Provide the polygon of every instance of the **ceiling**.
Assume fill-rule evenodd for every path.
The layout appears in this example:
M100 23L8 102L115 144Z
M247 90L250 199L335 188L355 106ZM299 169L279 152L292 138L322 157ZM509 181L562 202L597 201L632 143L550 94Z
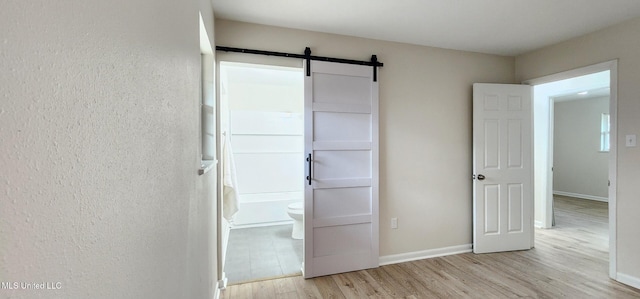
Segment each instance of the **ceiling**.
M212 0L216 18L284 27L436 47L502 55L514 56L592 32L640 16L640 1L636 0L322 0Z
M610 96L610 87L602 87L604 88L588 89L580 92L576 92L568 94L557 96L553 96L554 101L559 102L578 100L606 97Z
M536 97L545 97L553 98L555 102L579 100L610 96L610 70L599 72L552 82L536 85L534 87L534 92Z

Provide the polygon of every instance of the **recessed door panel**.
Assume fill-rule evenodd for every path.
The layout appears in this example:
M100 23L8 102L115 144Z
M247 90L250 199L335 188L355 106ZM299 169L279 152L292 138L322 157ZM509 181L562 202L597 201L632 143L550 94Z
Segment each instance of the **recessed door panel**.
M493 168L495 169L499 168L500 158L500 121L492 119L487 119L484 124L485 137L484 160L484 168Z
M371 151L341 151L335 150L333 151L315 151L314 156L314 162L313 177L319 180L330 179L366 178L371 177Z
M314 257L321 257L331 255L348 255L356 253L361 253L366 254L370 251L371 245L371 238L369 237L371 233L371 223L366 223L362 224L346 225L314 228Z
M367 141L371 140L371 114L351 113L315 112L313 113L314 137L314 141L353 141L351 140Z
M508 146L507 150L508 154L508 160L507 164L509 168L523 168L523 158L522 145L523 141L522 130L522 121L518 119L509 119L507 123L508 136L507 138Z
M318 103L358 104L370 104L372 95L370 78L364 77L322 73L314 73L313 78L314 83L313 94L313 102Z
M371 205L370 201L371 195L371 187L353 187L351 188L321 189L314 190L314 219L318 219L338 217L342 217L352 215L371 215ZM336 209L337 205L341 207L340 209Z
M511 95L509 96L508 97L508 102L507 107L508 111L521 111L523 107L522 104L523 99L519 96L515 96Z
M524 218L523 211L523 184L508 184L508 216L509 214L508 223L508 232L522 232L524 224L523 223Z
M484 104L482 108L486 111L498 111L499 109L499 99L497 96L493 95L484 95Z
M485 190L484 194L485 202L485 219L484 230L485 234L495 234L499 233L500 229L500 185L484 185Z

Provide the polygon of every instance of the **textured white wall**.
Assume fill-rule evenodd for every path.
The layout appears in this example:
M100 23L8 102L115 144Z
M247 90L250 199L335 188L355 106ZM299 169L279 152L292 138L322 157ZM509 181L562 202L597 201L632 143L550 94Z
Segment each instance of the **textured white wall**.
M374 53L385 64L379 71L380 91L380 255L391 255L472 243L472 121L472 84L476 82L513 83L514 58L426 47L367 39L266 26L222 20L216 20L216 41L218 45L288 52L303 52L306 46L311 47L314 55L366 60ZM236 61L294 66L302 66L301 60L251 55L218 53L218 61ZM391 216L398 218L399 228L392 230L389 226Z
M640 193L640 147L624 147L624 136L628 134L640 135L640 102L638 98L640 91L640 37L640 18L565 42L540 49L516 58L516 78L520 81L535 78L615 59L619 59L618 68L618 102L617 203L617 269L620 274L634 281L636 286L640 286L640 249L640 238L638 238L638 227L640 227L640 218L636 216L640 208L638 197Z
M553 190L573 194L606 199L608 195L608 169L609 155L600 151L601 113L609 113L609 97L600 97L590 99L556 102L554 112L554 153Z
M198 177L196 172L200 162L199 129L200 62L198 28L198 10L202 8L213 41L213 13L207 1L124 1L11 1L3 1L0 11L0 87L0 282L60 282L60 290L0 290L1 298L211 298L216 277L208 264L215 252L206 236L212 236L213 176Z

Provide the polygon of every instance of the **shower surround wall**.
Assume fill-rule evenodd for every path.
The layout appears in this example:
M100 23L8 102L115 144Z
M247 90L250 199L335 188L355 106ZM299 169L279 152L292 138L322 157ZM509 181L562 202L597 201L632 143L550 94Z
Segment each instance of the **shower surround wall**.
M296 201L302 201L303 195L303 188L302 184L304 172L303 138L302 131L303 125L301 113L272 112L260 111L231 111L231 140L236 166L239 194L239 211L234 220L234 226L246 225L269 224L291 220L286 213L287 205Z
M301 70L252 68L242 67L232 67L227 73L227 82L226 89L229 111L229 131L236 168L239 196L239 211L234 218L233 227L247 227L279 224L292 222L286 212L288 204L303 200L304 158L303 132L304 128L303 113L303 78Z

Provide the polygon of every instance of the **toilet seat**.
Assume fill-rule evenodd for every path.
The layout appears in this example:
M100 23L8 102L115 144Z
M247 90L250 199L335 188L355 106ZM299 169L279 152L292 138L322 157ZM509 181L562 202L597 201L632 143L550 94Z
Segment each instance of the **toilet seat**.
M300 211L304 210L304 206L303 202L297 202L288 205L288 209L294 211Z

